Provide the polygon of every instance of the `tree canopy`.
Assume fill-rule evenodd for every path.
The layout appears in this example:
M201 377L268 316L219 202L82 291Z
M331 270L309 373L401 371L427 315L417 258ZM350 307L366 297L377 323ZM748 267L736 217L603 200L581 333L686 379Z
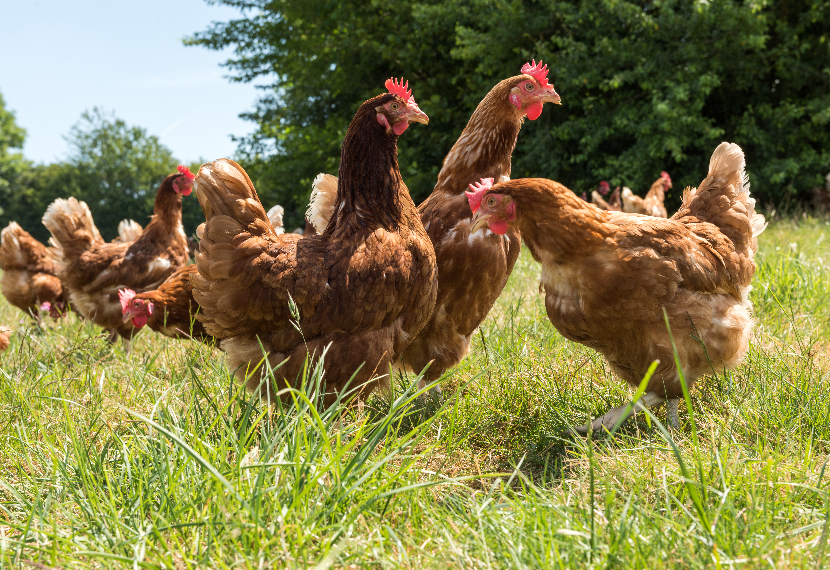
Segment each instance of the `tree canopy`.
M819 0L720 0L635 2L618 0L468 0L393 2L377 0L219 0L242 10L243 17L196 34L189 42L209 48L236 50L227 65L239 82L268 77L273 81L248 118L259 124L253 135L240 141L240 152L264 200L285 204L290 225L299 221L315 174L321 171L337 173L340 142L356 109L366 99L382 91L383 80L392 75L408 78L421 108L431 116L430 127L403 135L399 143L403 175L417 202L430 193L442 161L480 100L498 80L517 74L524 61L541 58L551 67L550 79L562 97L563 107L546 108L540 119L523 127L514 156L513 176L541 176L556 179L578 192L594 187L601 178L643 193L662 170L669 170L675 182L672 199L676 206L683 186L698 184L705 174L711 152L721 140L735 141L745 149L754 193L763 200L804 197L830 168L830 2Z
M26 162L5 189L0 185L3 209L0 213L0 225L5 226L10 220L15 220L35 237L43 241L50 235L41 222L42 215L53 200L73 196L89 205L96 224L105 240L117 236L117 226L122 219L130 218L145 226L149 221L157 188L166 175L175 172L177 164L170 150L142 128L128 125L122 120L96 108L83 114L66 138L70 149L68 161L46 165L32 165ZM205 220L196 200L186 199L183 205L183 220L187 233L194 233L197 225ZM13 131L0 124L0 140L8 139ZM23 142L22 133L15 141L19 147Z
M13 149L21 149L24 143L26 133L24 129L17 125L14 113L6 109L4 99L0 93L0 216L4 216L5 206L9 203L8 197L13 187L15 187L20 177L30 166L20 152L12 152Z

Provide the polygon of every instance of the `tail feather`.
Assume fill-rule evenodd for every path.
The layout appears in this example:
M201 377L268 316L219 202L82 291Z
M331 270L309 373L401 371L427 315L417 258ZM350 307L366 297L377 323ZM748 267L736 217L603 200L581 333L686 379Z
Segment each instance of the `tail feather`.
M54 248L47 247L33 237L15 222L10 222L8 226L0 232L0 268L7 270L25 270L35 273L45 273L51 275L55 275L58 269L58 254Z
M610 205L603 199L597 190L593 191L591 196L593 204L597 205L600 208L604 210L611 210Z
M198 198L206 217L206 222L197 228L197 234L200 239L200 253L196 256L200 271L204 275L220 278L231 261L236 245L231 244L235 237L244 232L252 236L276 235L251 181L241 166L229 159L223 159L202 165L196 178L195 183Z
M73 197L66 199L56 199L48 208L43 217L42 221L52 235L50 241L57 253L56 257L59 264L65 267L75 261L92 246L104 242L92 218L91 212L85 202L80 202Z
M0 232L0 265L4 270L17 269L24 269L28 263L28 255L25 250L21 247L20 239L21 235L24 231L16 222L12 221L9 225Z
M142 226L136 222L130 219L123 219L118 226L118 237L114 241L122 243L128 243L136 240L140 236L143 231Z
M318 234L324 233L333 214L337 196L338 182L337 177L324 173L320 173L314 180L312 186L312 191L308 207L306 213L306 218L314 227Z
M719 145L711 157L708 175L698 188L686 189L683 196L683 203L679 211L671 218L680 221L691 218L714 225L731 240L738 255L752 257L758 250L757 237L767 227L763 216L755 212L755 200L750 197L750 187L745 171L745 160L743 151L737 144L724 142Z
M284 233L285 231L283 219L284 215L284 210L283 206L279 205L275 205L267 212L267 216L274 230L278 235Z

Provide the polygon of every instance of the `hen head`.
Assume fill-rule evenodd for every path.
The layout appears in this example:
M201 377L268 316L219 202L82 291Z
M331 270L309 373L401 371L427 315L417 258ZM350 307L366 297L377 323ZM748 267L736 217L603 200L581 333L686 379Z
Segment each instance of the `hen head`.
M521 74L513 79L508 98L509 102L524 116L531 120L535 120L541 115L544 102L550 102L556 104L561 104L560 96L556 92L553 85L548 83L547 75L549 69L541 61L537 64L535 60L531 63L526 63L521 69Z
M411 122L417 122L428 125L429 120L428 116L420 110L408 86L408 81L404 84L402 79L396 82L395 78L391 78L384 83L389 92L380 102L381 104L375 108L377 121L386 128L387 134L392 133L399 136L406 130Z
M64 302L58 302L53 304L47 301L40 304L40 310L43 312L48 312L53 319L57 319L65 315L64 308Z
M671 179L669 175L666 171L662 171L664 172L661 172L661 177L663 181L664 192L665 191L672 187L672 183Z
M174 177L171 183L174 191L183 196L187 196L192 192L192 188L195 177L186 165L179 165L178 170L179 174Z
M500 235L506 234L509 222L516 219L516 205L511 196L497 193L487 193L493 186L493 178L483 178L478 184L469 184L471 191L466 192L471 209L474 215L474 220L470 231L471 235L486 225L493 233Z
M147 324L149 317L153 314L154 306L153 302L135 298L135 291L128 289L123 289L118 292L120 301L122 308L123 322L131 321L134 326L139 329Z
M608 182L604 180L599 183L599 185L598 190L601 195L604 196L608 194L610 190L610 186Z

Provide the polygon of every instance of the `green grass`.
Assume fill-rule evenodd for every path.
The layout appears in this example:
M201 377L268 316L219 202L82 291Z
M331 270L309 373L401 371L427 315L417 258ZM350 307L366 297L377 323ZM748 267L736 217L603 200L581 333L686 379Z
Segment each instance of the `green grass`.
M665 412L624 425L611 439L562 440L560 432L632 397L594 352L564 340L549 324L538 291L538 265L523 254L501 299L476 338L472 355L446 377L442 403L417 399L409 381L400 378L390 399L374 398L365 406L320 408L313 386L320 370L308 370L308 387L294 393L295 404L284 409L250 398L229 375L220 352L201 345L142 333L130 358L105 343L99 331L71 316L38 329L0 299L0 321L15 325L11 349L0 358L0 567L141 568L820 568L829 564L830 458L830 284L830 222L809 218L775 220L762 236L753 298L758 322L756 337L742 367L726 374L701 379L692 392L692 410L681 410L681 429L670 435L660 428Z

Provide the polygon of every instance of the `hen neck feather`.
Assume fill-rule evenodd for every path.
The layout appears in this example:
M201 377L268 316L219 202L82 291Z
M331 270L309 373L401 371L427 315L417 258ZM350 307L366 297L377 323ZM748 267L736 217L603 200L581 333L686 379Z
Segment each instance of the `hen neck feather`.
M341 158L335 209L325 233L332 233L339 225L347 224L354 219L362 225L377 224L391 230L397 228L401 222L401 192L407 192L399 170L397 150L397 135L387 134L385 128L377 122L375 109L387 95L371 99L362 105L349 127L341 149Z
M497 180L503 175L510 176L512 155L522 123L522 117L508 99L514 78L503 81L493 88L479 104L462 133L448 154L440 171L435 189L454 194L460 194L468 189L468 184L477 181L481 178L491 177Z
M502 186L502 192L515 199L518 216L517 223L523 239L538 262L544 260L559 263L567 263L576 259L587 257L606 247L606 240L616 232L608 222L609 213L583 201L567 188L555 182L537 179L512 180Z
M146 234L150 226L161 226L167 229L171 232L182 225L182 196L173 189L172 182L178 175L169 175L162 183L158 189L154 204L154 208L152 220L145 229L142 235Z

